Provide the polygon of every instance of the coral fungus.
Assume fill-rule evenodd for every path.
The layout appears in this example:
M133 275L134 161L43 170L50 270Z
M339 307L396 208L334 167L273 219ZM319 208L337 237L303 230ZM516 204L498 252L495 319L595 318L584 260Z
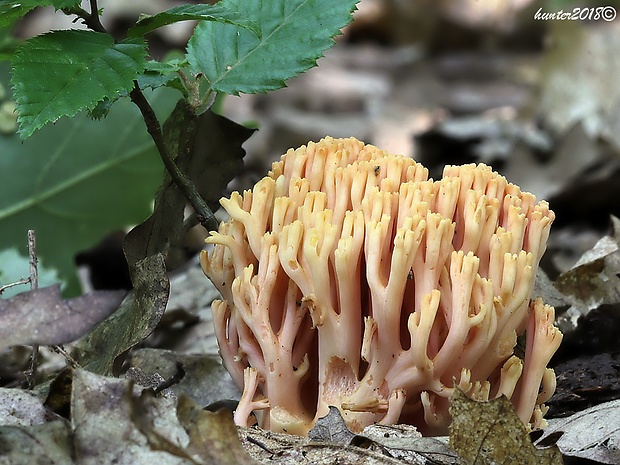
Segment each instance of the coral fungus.
M555 375L546 366L561 342L561 334L553 325L554 309L531 297L534 278L554 216L547 203L536 199L484 165L447 166L440 180L428 180L428 170L410 158L390 154L354 139L325 139L287 152L252 189L220 201L231 218L207 239L214 249L201 255L202 268L224 297L213 304L214 322L224 364L243 393L235 418L238 425L248 424L252 410L263 428L303 435L334 405L353 431L374 423L410 422L429 434L444 432L449 422L448 405L456 383L471 398L484 400L504 395L511 399L521 420L535 427L541 424L544 405L555 389ZM523 358L514 355L517 337L525 332L526 348Z

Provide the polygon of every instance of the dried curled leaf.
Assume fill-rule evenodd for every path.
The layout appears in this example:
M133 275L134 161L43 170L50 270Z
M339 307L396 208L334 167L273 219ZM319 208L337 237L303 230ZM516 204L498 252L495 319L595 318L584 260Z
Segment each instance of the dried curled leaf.
M85 338L78 344L75 356L81 366L99 374L108 374L112 373L115 360L118 356L145 339L152 332L159 322L164 312L167 303L170 288L162 254L156 254L139 261L131 270L134 289L130 296L113 316L100 324Z
M22 293L6 300L0 300L0 349L15 345L25 344L56 345L71 342L85 334L97 324L116 310L119 306L126 293L125 291L95 291L76 298L63 300L61 296L59 284Z

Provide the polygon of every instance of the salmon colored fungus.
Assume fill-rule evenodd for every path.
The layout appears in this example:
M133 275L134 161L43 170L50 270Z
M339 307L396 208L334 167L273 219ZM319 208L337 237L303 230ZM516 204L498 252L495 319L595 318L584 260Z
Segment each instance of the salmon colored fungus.
M546 366L563 338L554 323L554 309L531 297L536 272L554 216L547 205L484 165L446 166L441 180L428 180L428 170L410 158L391 154L355 139L325 139L287 152L252 189L220 200L230 217L206 240L215 247L201 255L202 268L224 298L213 303L214 323L223 363L243 393L234 417L237 425L249 425L253 411L261 427L304 436L331 405L338 408L349 427L356 432L373 423L406 423L415 425L425 434L444 434L450 421L448 406L456 384L472 399L485 400L505 395L511 400L522 422L535 428L543 423L544 404L555 390L555 374ZM523 356L515 355L517 337L524 334L526 343Z

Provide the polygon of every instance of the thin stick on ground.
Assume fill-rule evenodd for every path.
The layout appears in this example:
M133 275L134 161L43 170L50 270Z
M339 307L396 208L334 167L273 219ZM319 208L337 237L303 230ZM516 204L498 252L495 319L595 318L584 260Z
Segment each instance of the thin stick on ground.
M28 230L27 236L28 238L29 263L30 267L30 275L29 279L31 290L34 290L38 288L38 261L36 253L36 235L34 230ZM25 387L28 389L33 389L36 383L37 367L37 362L39 351L39 346L35 344L33 347L29 368L25 374Z

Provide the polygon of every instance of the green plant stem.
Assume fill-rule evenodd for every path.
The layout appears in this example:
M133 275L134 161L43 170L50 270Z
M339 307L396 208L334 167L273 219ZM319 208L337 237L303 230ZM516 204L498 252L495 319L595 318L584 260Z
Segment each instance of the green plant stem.
M97 0L90 0L90 5L91 11L90 13L80 7L73 8L67 9L63 9L63 12L68 15L75 15L82 19L82 22L93 31L107 34L108 32L102 24L99 17Z
M174 183L179 187L195 211L200 224L208 230L216 230L218 226L218 222L214 215L198 191L196 187L190 179L184 175L174 161L166 145L164 136L160 125L155 113L136 82L134 88L130 93L130 97L134 104L140 109L148 131L155 144L165 166ZM185 131L186 134L194 129L192 124Z
M90 28L98 32L107 32L104 26L100 23L99 11L98 7L97 0L90 0L90 5L91 11L90 16L92 24L88 24Z

